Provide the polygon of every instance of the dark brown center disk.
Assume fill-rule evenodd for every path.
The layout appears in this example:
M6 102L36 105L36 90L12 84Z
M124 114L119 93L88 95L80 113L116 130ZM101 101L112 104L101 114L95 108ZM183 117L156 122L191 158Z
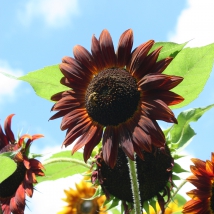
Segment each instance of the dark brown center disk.
M17 189L24 179L26 171L26 169L23 163L21 162L19 163L17 163L17 168L13 174L11 175L1 183L0 184L0 198L5 198L13 196ZM11 145L9 144L3 148L0 152L0 153L9 151L13 151L13 149L14 145Z
M169 179L171 172L166 170L171 167L172 159L169 149L166 146L166 154L162 153L161 151L157 150L156 154L151 153L143 152L145 159L144 161L138 157L136 158L138 179L139 181L139 186L141 201L146 201L157 195L157 193L164 189ZM107 165L106 165L104 161L101 164L101 173L103 177L104 183L101 185L111 194L122 200L129 202L133 202L130 178L127 163L127 159L124 152L119 147L117 162L114 168L112 169Z
M111 125L115 126L126 121L128 118L132 117L134 113L137 109L140 98L140 93L138 90L136 79L131 76L129 72L123 69L115 68L103 70L96 76L92 80L87 89L85 99L86 108L89 115L93 120L104 126L108 126Z
M99 207L97 203L93 200L83 200L79 207L77 209L77 214L98 214L99 212Z

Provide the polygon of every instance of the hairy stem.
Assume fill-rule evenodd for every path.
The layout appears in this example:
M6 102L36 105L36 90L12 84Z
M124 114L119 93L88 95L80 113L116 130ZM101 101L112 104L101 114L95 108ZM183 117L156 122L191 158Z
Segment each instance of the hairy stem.
M128 161L129 172L130 176L132 192L134 201L134 213L136 214L140 214L142 213L141 204L141 200L139 192L139 185L138 181L137 174L136 162L131 160L127 157Z
M80 160L79 160L72 158L51 158L51 159L44 161L43 164L44 166L52 163L61 162L66 162L75 163L83 166L90 169L91 167L91 166Z

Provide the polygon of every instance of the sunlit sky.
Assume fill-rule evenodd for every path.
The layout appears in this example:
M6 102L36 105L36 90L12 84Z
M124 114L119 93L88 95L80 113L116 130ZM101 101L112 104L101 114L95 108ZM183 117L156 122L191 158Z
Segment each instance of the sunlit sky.
M132 28L134 32L134 47L150 39L157 41L170 41L181 43L192 40L188 46L202 46L214 42L214 0L186 0L172 1L168 0L160 1L151 0L147 1L138 0L134 1L125 1L119 0L115 1L99 0L90 1L70 0L23 0L15 1L9 0L1 2L0 11L0 71L9 73L18 77L48 65L59 64L64 55L73 56L72 50L75 45L79 44L90 50L92 34L96 34L97 38L103 29L108 29L116 47L120 36L127 28ZM53 151L60 151L65 134L59 129L61 120L47 121L53 115L50 111L53 103L38 97L28 83L10 79L0 74L0 121L2 125L5 118L12 113L17 114L13 119L12 128L15 134L19 132L33 134L40 133L46 136L34 142L33 149L34 153L38 152L48 154ZM37 214L56 213L62 205L60 199L63 195L63 188L69 187L72 179L66 179L70 182L47 183L35 193L35 199L29 201L25 213ZM211 153L214 149L213 143L214 135L213 129L214 121L214 109L210 109L197 123L191 124L197 134L190 145L184 150L193 156L203 159L209 159ZM176 115L182 111L190 108L207 106L214 103L214 92L213 88L214 76L213 71L204 89L197 99L187 106L174 111ZM165 122L164 127L169 127Z

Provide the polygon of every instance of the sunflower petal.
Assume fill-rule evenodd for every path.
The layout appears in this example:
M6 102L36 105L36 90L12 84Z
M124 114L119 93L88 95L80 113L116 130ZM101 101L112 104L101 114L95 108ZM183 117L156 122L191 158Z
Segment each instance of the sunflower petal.
M126 155L132 160L134 161L134 149L131 136L129 131L126 127L122 125L121 127L120 125L119 131L120 129L119 134L119 141L121 145L121 147Z
M15 198L15 202L18 208L22 210L24 210L25 206L25 193L24 189L23 184L20 184L17 190L16 189Z
M96 133L98 128L98 126L94 124L92 124L89 129L88 131L84 132L84 133L77 141L74 146L72 150L72 154L84 146L88 143L90 143L92 139Z
M97 69L96 65L92 56L88 51L88 50L83 47L79 45L77 45L73 48L73 52L75 59L79 61L93 73L96 73L94 72L98 70Z
M11 143L15 143L15 140L14 135L11 129L11 123L12 117L16 114L12 114L10 115L5 119L4 126L5 132L8 139Z
M84 150L84 161L87 162L87 161L90 157L92 152L95 147L96 146L98 145L102 137L103 127L98 125L97 128L96 132L90 141L85 145Z
M169 90L175 87L182 82L183 78L182 77L166 75L164 74L150 74L145 76L138 82L138 86L142 89L141 90L145 91L158 89L159 90ZM164 91L163 92L164 94Z
M103 140L102 142L103 146L102 150L103 152L103 158L106 164L110 166L112 169L115 166L117 157L118 149L117 136L117 129L116 131L114 130L115 128L111 126L107 126L104 132Z
M117 66L119 67L123 67L127 64L131 54L131 50L133 45L133 31L130 29L128 29L122 34L119 40L118 47L116 52L117 62Z
M105 66L108 68L114 67L116 64L116 57L115 53L112 39L108 31L106 29L102 31L100 35L99 41L103 57L105 62Z
M139 69L142 63L146 57L149 51L153 45L154 44L154 40L151 40L147 41L148 42L142 44L138 47L132 52L131 58L127 66L127 68L134 77L136 72Z

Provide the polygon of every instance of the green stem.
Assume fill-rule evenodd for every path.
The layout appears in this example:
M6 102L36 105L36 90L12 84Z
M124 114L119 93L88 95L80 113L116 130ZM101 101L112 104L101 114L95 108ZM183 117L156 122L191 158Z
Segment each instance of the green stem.
M91 166L82 161L72 158L51 158L51 159L44 161L43 164L44 166L52 163L61 162L66 162L75 163L83 166L90 169L91 167Z
M137 175L136 162L131 160L127 157L128 161L129 172L130 176L132 192L134 201L134 208L135 214L141 214L142 212L141 205L141 201L139 200L141 200L139 192L139 185Z

